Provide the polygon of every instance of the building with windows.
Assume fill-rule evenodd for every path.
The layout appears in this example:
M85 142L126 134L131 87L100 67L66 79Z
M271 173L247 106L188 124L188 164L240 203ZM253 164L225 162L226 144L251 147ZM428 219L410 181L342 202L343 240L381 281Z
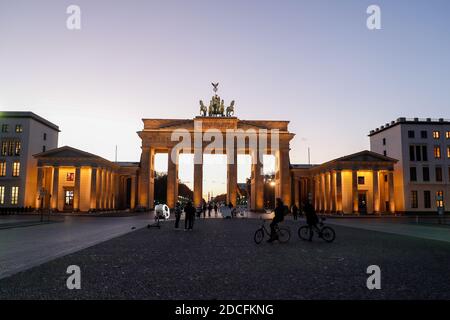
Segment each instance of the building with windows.
M59 130L58 126L39 116L31 112L14 112L0 112L0 141L1 145L0 154L0 207L6 208L23 207L35 207L35 203L37 171L37 161L32 155L57 147Z
M371 131L369 135L371 151L400 160L394 166L395 195L397 206L397 211L404 212L436 212L438 208L450 203L450 121L442 119L400 118Z

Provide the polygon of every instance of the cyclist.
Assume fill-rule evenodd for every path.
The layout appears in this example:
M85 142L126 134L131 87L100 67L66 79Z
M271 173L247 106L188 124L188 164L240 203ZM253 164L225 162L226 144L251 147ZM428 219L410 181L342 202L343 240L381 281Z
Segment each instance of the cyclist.
M313 233L313 227L316 231L320 231L318 227L317 226L318 221L319 223L319 219L315 211L314 207L310 204L309 200L305 202L304 209L304 210L306 218L306 221L310 230L309 237L309 241L311 242L312 241Z
M276 199L275 215L271 222L270 227L271 231L270 238L267 242L273 242L274 240L278 240L278 236L276 233L275 229L279 222L281 222L284 220L284 216L287 210L286 206L285 206L280 198Z

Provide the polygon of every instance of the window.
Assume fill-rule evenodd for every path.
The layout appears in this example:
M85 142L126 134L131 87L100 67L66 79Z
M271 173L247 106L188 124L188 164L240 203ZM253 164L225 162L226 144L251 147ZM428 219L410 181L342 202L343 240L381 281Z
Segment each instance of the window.
M45 132L43 135L43 140L46 141L47 139L47 135Z
M20 173L20 163L19 161L15 161L13 164L13 171L12 176L15 177L19 177Z
M425 130L421 131L421 138L423 139L427 139L428 135L427 136L427 131L423 131Z
M442 168L440 167L436 167L435 170L436 178L436 182L442 182L443 180Z
M18 124L15 126L15 132L17 133L21 133L23 130L22 125Z
M4 156L6 156L7 155L8 145L7 141L2 141L1 155Z
M15 155L18 155L16 156L20 155L21 149L21 143L20 141L16 141L15 146Z
M411 208L415 208L414 209L418 208L418 192L416 191L411 191Z
M430 181L430 174L429 167L423 167L423 181Z
M416 160L418 161L422 161L421 152L421 146L416 146Z
M408 133L408 138L415 138L415 131L411 130L409 130Z
M450 146L447 146L447 158L450 159Z
M4 204L5 192L5 186L0 186L0 204Z
M437 191L436 194L436 206L439 208L445 207L444 206L443 191Z
M424 191L424 207L428 209L431 208L431 192L429 191Z
M365 177L363 176L358 176L358 185L364 185L365 183Z
M428 161L428 159L427 146L422 146L422 157L423 161L426 161L424 162Z
M417 181L417 172L416 167L411 167L410 170L410 181L414 182Z
M46 147L45 144L42 148L42 152L45 152L46 151Z
M13 141L9 141L8 144L8 155L10 156L14 155L14 143Z
M384 157L385 156L387 156L387 151L385 149L383 152Z
M17 205L18 203L19 187L16 186L11 188L11 204L13 205Z
M384 139L382 140L384 147L386 144L386 138L382 138Z
M70 172L66 174L66 181L71 182L69 181L74 181L74 179L75 173L71 172Z
M3 124L2 127L2 131L3 133L7 133L8 131L8 124Z
M446 139L450 139L450 131L446 131Z
M441 159L441 147L439 146L435 146L434 149L434 155L435 159Z
M415 150L414 146L410 145L409 150L410 161L415 161Z
M440 132L438 131L433 131L433 138L436 139L440 139Z
M1 162L0 160L0 177L5 177L6 175L6 161L2 160Z

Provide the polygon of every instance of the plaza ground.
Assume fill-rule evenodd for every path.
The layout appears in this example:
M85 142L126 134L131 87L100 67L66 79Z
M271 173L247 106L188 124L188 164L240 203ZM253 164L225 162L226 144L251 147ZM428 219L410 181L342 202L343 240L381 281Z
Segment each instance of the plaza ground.
M78 251L57 258L0 280L0 299L450 299L450 280L448 269L450 262L450 244L445 237L450 231L449 227L433 227L444 232L441 241L425 239L420 233L414 236L367 230L378 226L369 226L381 222L367 221L365 229L358 226L344 226L345 220L329 220L337 233L336 242L329 244L316 239L311 243L299 240L296 231L301 222L285 221L293 233L289 244L273 244L263 243L257 246L253 241L253 234L262 221L258 219L237 219L231 220L215 219L197 220L193 232L173 231L173 222L164 222L162 229L147 229L144 216L130 217L128 222L120 222L123 218L111 223L110 227L102 229L98 221L111 218L91 218L91 222L77 222L79 226L70 233L72 238L76 238L76 232L85 229L100 229L100 233L107 233L108 228L120 230L125 234ZM368 290L366 286L366 267L374 264L380 266L382 274L382 290ZM78 265L81 269L81 290L68 290L66 286L66 270L69 265ZM42 235L39 230L51 227L64 229L62 223L24 228ZM392 222L391 227L397 225L402 229L411 224ZM351 220L350 224L365 223L360 220ZM136 230L129 228L134 223Z

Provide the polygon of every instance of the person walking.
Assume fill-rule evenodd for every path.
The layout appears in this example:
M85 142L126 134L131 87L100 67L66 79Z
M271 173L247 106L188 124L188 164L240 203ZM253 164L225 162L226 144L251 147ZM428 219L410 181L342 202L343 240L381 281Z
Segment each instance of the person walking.
M186 205L184 209L185 213L185 231L188 230L192 230L193 228L196 210L195 209L192 205L193 204L189 201Z
M214 203L214 208L213 206L215 213L216 218L217 216L218 208L217 203Z
M211 212L213 208L211 202L209 202L208 205L208 216L211 217Z
M232 218L234 217L234 213L233 208L234 207L231 201L230 201L228 205L229 210L230 208L230 213Z
M206 218L206 214L207 206L205 201L203 201L202 211L203 215L204 220Z
M175 227L173 228L177 229L179 228L179 224L181 216L182 211L181 206L179 202L177 202L175 208Z
M299 211L298 207L297 207L295 203L292 207L292 212L294 220L297 220Z

